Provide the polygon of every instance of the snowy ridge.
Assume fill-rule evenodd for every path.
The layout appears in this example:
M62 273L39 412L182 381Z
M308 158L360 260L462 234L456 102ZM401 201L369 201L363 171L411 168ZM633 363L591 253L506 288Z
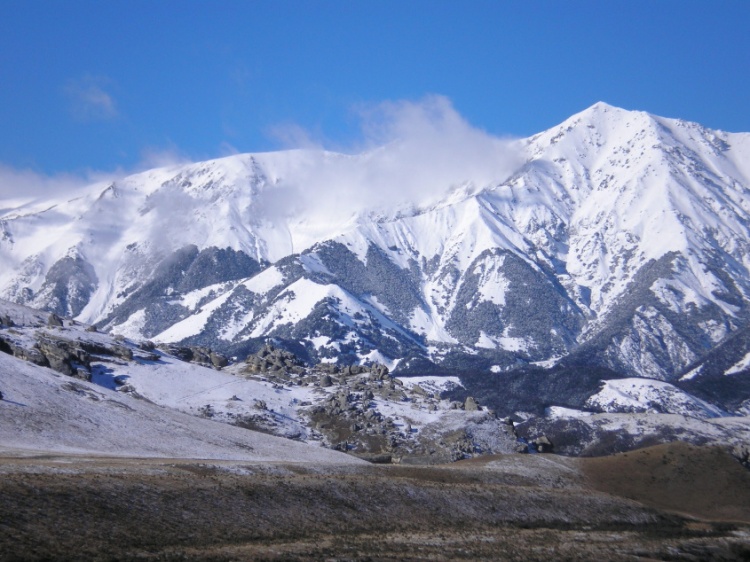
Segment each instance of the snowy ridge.
M597 104L547 131L514 143L519 168L508 178L467 177L463 183L435 187L440 196L412 202L385 201L377 208L358 208L351 200L380 187L372 167L390 147L353 156L310 150L244 155L154 170L83 189L76 197L21 205L1 201L0 232L0 296L79 319L125 335L169 342L190 341L241 354L267 338L304 344L311 357L328 361L337 352L343 362L359 362L376 355L403 366L438 363L460 353L476 368L506 370L519 364L547 362L568 356L627 375L670 381L750 320L750 134L712 131L700 125ZM316 191L329 184L343 186L339 192Z
M604 381L602 388L599 392L588 399L585 406L609 413L647 412L688 415L697 418L712 418L726 416L720 409L702 400L696 398L665 382L638 378L623 379Z

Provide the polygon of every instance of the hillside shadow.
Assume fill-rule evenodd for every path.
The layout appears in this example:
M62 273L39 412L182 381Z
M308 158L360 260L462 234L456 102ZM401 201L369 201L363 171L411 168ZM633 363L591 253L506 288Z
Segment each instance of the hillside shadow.
M125 375L116 375L112 369L104 365L96 364L91 366L91 381L99 386L115 391L126 382L129 376Z

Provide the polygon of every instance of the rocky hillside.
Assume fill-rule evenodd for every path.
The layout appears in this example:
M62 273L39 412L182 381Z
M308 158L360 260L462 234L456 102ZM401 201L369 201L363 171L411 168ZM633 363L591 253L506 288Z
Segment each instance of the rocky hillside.
M552 452L578 456L600 455L676 440L700 444L720 445L745 461L750 447L750 418L731 414L666 382L637 378L604 380L605 371L590 372L589 379L554 370L516 371L490 377L425 376L395 377L384 364L342 365L328 362L309 364L291 352L271 344L235 363L210 348L136 341L101 333L92 326L0 300L0 386L5 445L23 449L100 451L127 450L133 455L185 456L184 450L206 450L209 457L225 446L224 458L244 458L241 443L261 439L260 432L347 453L376 463L435 464L499 453ZM180 426L194 426L186 443ZM259 455L260 443L248 445ZM229 434L217 426L234 426ZM240 440L240 430L253 430Z
M340 367L329 363L309 367L289 352L269 346L230 366L224 356L205 348L139 343L97 332L94 328L20 306L0 302L0 363L4 425L3 444L23 448L56 450L63 445L86 451L105 442L107 451L123 439L132 441L129 449L143 455L141 448L160 450L158 443L148 444L148 434L160 435L174 447L182 438L176 420L169 429L143 401L167 407L179 419L186 414L203 419L189 422L205 432L218 422L234 426L232 435L251 429L245 442L258 431L348 453L376 462L433 463L446 462L487 454L526 451L528 445L518 442L510 419L500 419L469 396L460 402L442 398L444 390L458 384L458 378L427 377L403 380L392 377L384 365ZM105 429L119 425L125 432L117 439ZM51 419L66 420L53 431ZM198 452L200 438L195 436L194 450ZM302 457L304 447L294 445ZM48 436L39 441L39 432Z

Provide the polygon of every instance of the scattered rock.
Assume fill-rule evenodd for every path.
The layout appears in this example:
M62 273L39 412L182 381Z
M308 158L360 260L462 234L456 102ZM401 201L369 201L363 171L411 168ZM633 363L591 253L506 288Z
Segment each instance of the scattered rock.
M331 363L318 363L314 368L315 371L332 374L339 374L340 370L337 364Z
M551 453L553 450L553 445L549 439L543 434L542 436L538 438L532 443L536 448L537 452L542 453Z
M427 397L428 395L427 391L424 390L419 384L415 384L411 389L411 392L418 395L423 397Z
M370 368L370 372L377 376L381 378L387 377L389 374L389 370L387 366L378 363L374 363Z
M463 409L467 411L476 411L480 410L480 408L473 397L469 396L470 397L467 397L464 403Z
M193 353L190 348L176 345L172 344L163 344L158 346L161 350L166 352L181 360L186 362L190 362L193 358Z
M750 446L743 444L739 444L732 448L731 453L744 467L750 469Z
M51 327L63 327L64 325L63 320L57 315L53 313L51 313L48 318L47 321L47 325Z
M267 345L257 353L249 356L244 360L247 365L246 371L252 373L279 372L283 372L287 370L298 370L304 366L303 362L298 359L293 353L273 346L274 345Z
M209 354L210 361L215 368L220 369L228 365L229 361L228 358L221 354L211 351Z
M367 461L374 464L391 464L393 461L393 454L381 454L359 453L354 453L354 456Z
M217 353L206 347L196 346L182 346L174 344L161 344L156 347L166 352L183 361L196 363L210 368L221 369L229 364L229 360L224 355ZM154 349L152 342L143 342L138 346L142 349L151 351L150 350Z

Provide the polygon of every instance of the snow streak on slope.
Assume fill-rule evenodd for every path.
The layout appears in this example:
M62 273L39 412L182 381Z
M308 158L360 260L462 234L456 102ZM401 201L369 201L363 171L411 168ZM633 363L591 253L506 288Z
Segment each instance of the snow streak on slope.
M586 406L602 411L612 413L654 412L659 413L680 414L698 418L711 418L727 415L717 408L682 391L670 384L654 380L634 378L604 381L602 388L599 392L588 399Z

